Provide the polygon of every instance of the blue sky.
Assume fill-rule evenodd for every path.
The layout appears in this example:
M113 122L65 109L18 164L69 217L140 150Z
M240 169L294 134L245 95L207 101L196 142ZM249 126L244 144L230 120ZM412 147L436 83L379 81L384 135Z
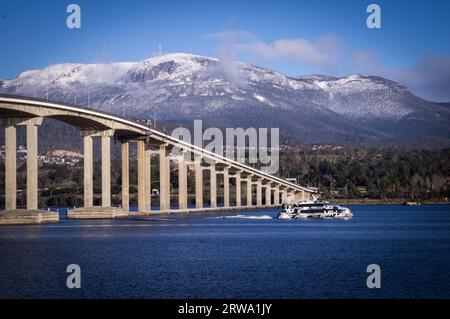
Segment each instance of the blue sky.
M390 78L408 86L418 95L435 100L450 101L450 1L400 1L326 0L252 1L217 0L201 1L99 1L56 1L46 1L0 0L0 78L11 79L21 72L30 69L43 68L51 64L69 62L92 63L142 60L157 54L159 42L164 53L184 52L216 57L224 54L240 60L273 69L287 75L298 75L314 73L341 75L355 72L376 74ZM368 29L366 25L366 6L371 3L380 4L382 29ZM67 29L66 24L66 8L71 2L81 6L81 29Z

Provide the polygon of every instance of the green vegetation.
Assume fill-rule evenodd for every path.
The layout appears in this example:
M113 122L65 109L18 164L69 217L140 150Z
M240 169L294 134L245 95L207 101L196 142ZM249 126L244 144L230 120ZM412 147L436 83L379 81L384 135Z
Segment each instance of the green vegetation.
M416 150L360 148L311 148L293 147L283 153L280 160L280 176L296 177L300 184L316 187L328 198L350 198L391 199L444 200L450 196L450 149L438 150Z
M318 188L325 198L353 200L366 199L388 201L413 199L423 201L446 201L450 194L450 149L438 150L411 150L344 147L346 148L327 147L315 148L296 145L283 148L280 155L280 177L295 177L300 184ZM83 166L82 162L74 165L43 164L39 169L39 202L40 207L53 206L83 206ZM111 172L113 205L120 205L121 173L120 160L113 160ZM26 183L26 163L19 161L18 170L18 207L24 207L26 203ZM97 195L94 202L100 205L101 181L100 161L94 164L94 190ZM137 192L137 169L135 161L130 161L130 190L132 194ZM4 162L0 160L0 207L4 207ZM152 176L159 176L157 158L152 164ZM177 173L175 170L171 175L171 181L176 195ZM193 193L193 176L191 172L188 177L190 186L188 192ZM158 178L153 178L151 187L159 189ZM136 196L131 195L131 204L136 204ZM205 189L209 188L205 180Z

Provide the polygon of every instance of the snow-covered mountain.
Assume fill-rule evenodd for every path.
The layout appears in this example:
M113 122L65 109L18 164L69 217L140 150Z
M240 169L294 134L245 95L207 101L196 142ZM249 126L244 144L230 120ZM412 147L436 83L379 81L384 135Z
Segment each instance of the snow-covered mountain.
M41 70L32 70L21 73L16 79L0 81L0 92L21 95L45 97L48 89L50 99L90 106L111 112L139 118L156 118L168 121L187 122L201 117L207 124L222 127L250 126L257 127L278 127L286 134L306 143L355 143L424 146L450 146L450 111L448 107L426 101L414 95L405 86L377 76L353 74L340 78L321 75L290 77L262 68L239 62L225 63L213 58L179 53L156 57L137 62L102 64L65 64L53 65Z

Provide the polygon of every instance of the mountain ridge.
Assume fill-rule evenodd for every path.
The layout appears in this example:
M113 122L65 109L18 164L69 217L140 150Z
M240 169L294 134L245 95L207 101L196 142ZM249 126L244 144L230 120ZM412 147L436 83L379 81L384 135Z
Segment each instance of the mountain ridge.
M204 119L205 126L230 126L279 127L281 132L303 143L341 143L388 146L405 145L416 147L450 147L450 110L447 106L430 102L414 95L403 85L375 75L351 74L341 77L316 74L289 77L274 71L241 62L224 62L219 59L183 53L176 53L151 58L136 62L125 62L102 64L63 63L50 66L44 69L23 71L13 80L0 80L0 93L46 97L48 85L50 99L86 105L117 114L130 114L139 118L156 118L166 121L188 122L194 119Z

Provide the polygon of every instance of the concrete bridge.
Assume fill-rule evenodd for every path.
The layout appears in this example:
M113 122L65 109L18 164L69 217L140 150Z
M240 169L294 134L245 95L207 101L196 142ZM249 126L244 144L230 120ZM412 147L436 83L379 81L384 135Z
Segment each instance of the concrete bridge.
M0 218L6 223L57 221L57 216L38 210L38 129L45 117L52 118L79 128L83 136L84 148L84 207L68 211L68 218L114 218L128 215L129 207L129 143L137 143L138 191L138 214L220 210L233 209L246 209L278 206L282 202L288 202L311 198L312 190L268 174L228 158L216 154L153 129L143 124L129 119L88 108L39 99L7 95L0 95L0 124L5 128L5 212L0 213ZM27 158L27 205L26 210L16 210L16 128L19 124L26 126ZM111 207L111 137L121 143L122 188L121 207ZM94 206L93 171L93 138L101 139L101 206ZM151 211L151 177L150 163L152 156L159 156L160 174L160 211ZM170 164L173 160L177 166L179 180L178 209L172 209L170 205ZM195 208L188 208L188 184L187 173L190 168L195 172ZM209 188L210 203L206 208L203 202L203 174L204 170L209 170L210 179ZM217 206L217 178L219 174L223 175L223 206ZM235 179L235 192L236 204L230 206L230 179ZM180 151L175 157L170 151L175 147ZM245 203L242 196L243 183L246 188ZM253 187L256 187L256 205L253 200ZM187 160L183 152L191 154Z

